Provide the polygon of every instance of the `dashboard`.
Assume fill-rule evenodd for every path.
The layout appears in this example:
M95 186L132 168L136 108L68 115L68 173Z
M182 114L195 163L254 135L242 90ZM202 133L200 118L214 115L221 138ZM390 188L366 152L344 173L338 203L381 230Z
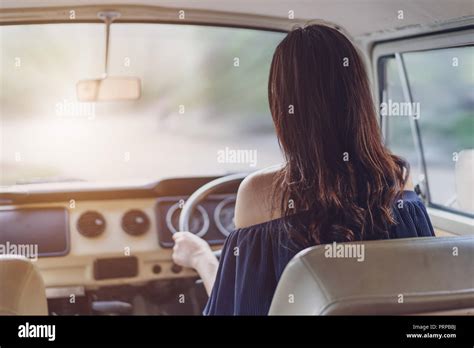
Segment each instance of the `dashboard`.
M168 179L142 186L98 187L88 184L72 183L57 187L42 186L29 189L27 194L12 192L0 195L0 243L21 244L37 244L38 258L35 262L41 273L50 296L54 296L54 290L79 286L92 290L109 285L134 284L139 285L154 280L196 277L194 270L180 268L172 262L171 256L173 244L172 235L177 232L180 211L185 201L195 190L215 178L210 177ZM190 231L206 240L213 249L219 249L234 228L233 222L236 194L239 184L231 184L203 200L192 215Z
M75 224L72 229L77 231L83 238L100 241L99 237L105 233L111 223L115 233L114 237L118 238L118 233L126 233L123 237L131 241L138 241L140 236L144 236L150 233L157 235L159 245L164 248L172 248L174 244L172 237L179 229L179 219L181 210L188 196L167 196L158 198L152 207L146 206L140 201L130 202L130 208L122 209L116 205L125 202L107 202L103 209L92 203L87 204L89 209L81 209L79 216L72 214ZM219 245L224 243L225 239L234 229L235 194L222 194L208 196L194 211L190 223L190 231L205 240L211 245ZM48 214L55 208L38 210ZM58 230L58 234L55 239L64 235L65 231Z

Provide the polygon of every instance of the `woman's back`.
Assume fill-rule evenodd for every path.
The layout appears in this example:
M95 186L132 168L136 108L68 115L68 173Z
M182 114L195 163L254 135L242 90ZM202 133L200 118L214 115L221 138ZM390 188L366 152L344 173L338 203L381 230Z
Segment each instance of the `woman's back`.
M240 185L236 202L234 222L237 228L241 228L259 224L280 218L286 213L280 209L279 204L282 198L281 191L275 189L275 181L278 177L280 172L284 167L281 163L252 173L247 176ZM405 191L411 191L414 189L411 178L407 178L404 188ZM293 207L295 211L299 211L295 205L293 201Z
M308 232L307 228L311 225L310 214L303 212L292 216L284 217L237 229L229 235L224 246L215 283L208 303L203 313L209 315L267 315L274 292L286 264L300 251L315 244L308 242ZM395 202L392 208L396 223L390 227L387 238L404 238L434 236L434 231L423 203L413 191L404 191L399 201ZM287 233L287 225L298 226L291 235Z

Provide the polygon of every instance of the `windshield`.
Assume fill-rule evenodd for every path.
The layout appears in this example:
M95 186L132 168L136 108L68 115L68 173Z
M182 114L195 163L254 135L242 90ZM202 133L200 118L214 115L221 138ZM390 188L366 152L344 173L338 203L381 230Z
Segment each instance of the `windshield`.
M77 102L76 85L79 80L101 77L104 73L105 29L104 24L47 24L38 25L4 26L0 28L1 48L1 146L0 157L2 185L38 181L81 180L94 181L140 179L149 180L172 176L213 175L239 171L249 171L279 163L281 158L267 102L267 88L269 68L274 50L283 37L284 33L245 29L203 26L156 24L113 24L111 28L109 74L113 76L136 76L141 78L142 95L139 101L87 103Z

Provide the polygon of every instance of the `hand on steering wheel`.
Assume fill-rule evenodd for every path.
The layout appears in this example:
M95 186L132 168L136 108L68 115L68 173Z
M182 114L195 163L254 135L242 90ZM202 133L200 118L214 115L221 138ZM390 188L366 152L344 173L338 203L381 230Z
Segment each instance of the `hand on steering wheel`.
M212 255L212 251L209 245L205 240L198 236L190 232L177 232L172 236L175 243L172 256L173 262L181 266L196 269L198 268L198 264L200 259Z
M208 243L203 239L189 231L190 221L194 208L211 193L226 185L233 183L242 181L246 176L246 174L234 174L214 180L204 185L193 193L188 199L182 208L179 221L179 230L182 232L176 232L173 236L175 243L172 256L174 262L182 266L194 268L198 273L202 280L208 295L211 293L216 277L221 250L213 252Z
M181 211L179 222L179 231L189 231L190 221L192 215L197 205L202 201L210 194L218 190L223 186L234 183L238 182L240 183L249 173L239 173L226 176L213 180L206 184L201 187L192 194L186 201ZM221 250L217 250L213 253L218 259L220 258Z

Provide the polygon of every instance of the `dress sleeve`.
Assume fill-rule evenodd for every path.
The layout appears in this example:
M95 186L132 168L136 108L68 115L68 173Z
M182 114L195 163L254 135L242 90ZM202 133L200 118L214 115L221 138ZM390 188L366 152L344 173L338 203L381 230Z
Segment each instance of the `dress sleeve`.
M401 200L396 203L393 211L398 224L393 226L391 230L391 238L399 238L422 237L435 236L434 230L424 204L414 191L405 191Z
M236 258L232 255L235 247L236 247L236 237L235 235L237 231L233 231L227 238L222 249L221 256L215 281L208 301L204 309L203 315L232 315L234 311L234 299L235 301L234 287L236 275Z
M205 315L266 315L269 309L271 301L277 282L275 272L273 249L273 243L267 230L259 226L237 229L229 235L224 245L214 285L209 299L203 313Z

